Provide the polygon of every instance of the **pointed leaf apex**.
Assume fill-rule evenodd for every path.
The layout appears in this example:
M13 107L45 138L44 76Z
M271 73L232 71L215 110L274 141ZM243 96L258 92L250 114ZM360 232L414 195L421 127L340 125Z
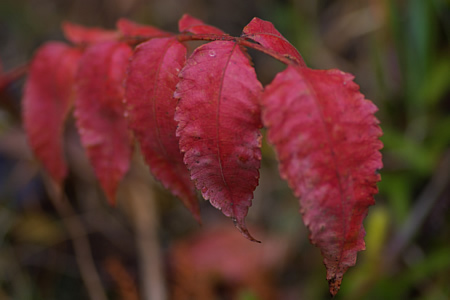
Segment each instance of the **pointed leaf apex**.
M335 297L338 292L339 292L342 281L342 276L338 278L335 277L328 280L330 295L331 293L332 297Z
M235 226L245 238L253 242L260 243L262 242L260 241L255 239L250 233L247 228L245 224L245 220L244 219L240 220L238 220L234 217L230 217L233 222Z
M198 207L193 209L189 208L188 208L191 213L199 225L202 225L202 220L199 208Z
M111 189L104 191L109 205L113 207L115 207L117 202L116 199L116 189L113 190Z

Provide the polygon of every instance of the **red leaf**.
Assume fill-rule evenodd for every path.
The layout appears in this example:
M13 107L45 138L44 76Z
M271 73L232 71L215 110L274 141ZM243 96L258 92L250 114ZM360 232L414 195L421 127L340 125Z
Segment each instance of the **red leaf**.
M73 43L77 45L93 44L96 43L108 41L115 41L119 39L121 35L118 31L107 30L100 28L90 28L82 26L77 24L72 23L65 21L67 22L63 22L62 27L63 32L66 39Z
M257 42L263 46L289 58L293 59L298 62L302 66L306 66L302 57L296 48L289 43L275 28L271 22L265 21L258 18L253 18L251 22L243 29L243 36L251 39Z
M25 130L32 150L50 174L57 184L61 184L67 173L67 167L63 157L62 148L62 137L64 121L71 106L74 97L73 88L76 68L81 54L79 50L70 47L65 44L58 42L50 42L43 45L37 52L32 60L29 71L29 76L25 85L23 100L23 117Z
M289 66L286 70L276 76L263 95L263 120L268 129L269 140L274 144L280 163L280 173L289 183L299 198L304 223L310 229L310 241L321 249L331 292L334 296L339 289L344 272L356 262L357 251L365 249L363 221L368 212L368 206L375 204L373 196L377 191L376 182L380 180L377 170L382 167L380 149L383 145L378 139L382 133L377 120L373 115L377 110L376 106L359 93L359 87L352 81L353 76L337 70L314 70Z
M205 23L200 20L193 17L187 14L184 14L181 19L180 19L178 24L180 33L181 32L189 32L195 34L214 34L223 35L224 33L223 31L213 26L205 24Z
M120 32L124 37L131 38L145 38L150 39L148 38L163 37L170 36L171 33L166 32L152 26L138 24L127 19L122 18L117 21L116 26Z
M129 68L129 72L126 83L126 103L130 128L132 128L141 146L142 152L155 177L168 189L175 195L179 197L196 218L200 221L200 215L195 188L191 180L187 169L183 162L183 158L179 148L179 138L175 136L177 123L173 120L177 101L172 95L180 78L176 77L186 61L186 48L174 38L156 38L138 46L135 51Z
M87 49L80 61L80 66L76 77L77 89L77 98L75 104L75 114L82 143L87 152L88 158L93 166L97 177L110 202L114 204L116 190L119 182L128 169L131 155L131 138L124 115L123 97L124 93L123 83L129 59L132 51L130 47L123 43L107 42L94 45Z
M259 130L261 126L260 111L257 101L262 89L248 58L241 48L233 42L223 41L216 41L204 45L196 49L180 73L181 80L177 87L176 97L180 98L174 119L179 122L177 132L180 137L180 148L184 155L184 161L190 170L191 176L205 199L209 199L212 205L221 210L226 216L231 217L238 228L248 239L254 240L248 232L244 220L253 197L253 192L258 183L261 154L260 149L261 136Z

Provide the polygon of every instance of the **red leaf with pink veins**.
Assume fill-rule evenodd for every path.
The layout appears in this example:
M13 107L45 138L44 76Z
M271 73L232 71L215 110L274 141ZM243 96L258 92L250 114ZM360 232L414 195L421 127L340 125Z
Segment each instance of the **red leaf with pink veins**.
M184 65L186 60L186 48L174 38L156 38L140 45L136 48L130 65L126 82L126 93L125 97L129 124L140 144L142 152L153 174L164 186L181 199L187 208L191 211L198 221L200 221L200 213L195 188L188 171L183 161L183 157L179 149L179 138L175 135L177 124L173 119L177 102L173 94L179 81L178 74L180 70Z
M343 275L349 267L356 263L357 251L365 250L363 220L368 212L368 207L374 204L373 195L378 192L376 184L381 178L376 171L382 167L381 155L379 151L382 147L379 137L383 134L374 115L378 108L359 92L359 86L353 82L353 76L337 70L314 70L289 66L286 70L278 74L271 84L267 86L263 98L263 120L268 129L268 139L275 147L280 163L280 173L286 179L300 201L301 211L305 225L310 229L310 241L321 250L327 270L327 277L330 287L330 291L334 296L339 289Z
M29 70L29 75L25 85L23 99L23 114L24 126L28 141L34 153L57 184L61 184L67 173L67 168L63 154L62 138L64 122L73 102L74 95L73 90L75 74L81 52L63 43L57 42L49 42L40 47L31 62Z
M119 40L121 36L120 32L113 30L107 30L100 28L95 27L91 28L86 27L66 21L62 23L62 28L65 38L74 44L79 45L88 45L97 43L102 42L111 41L115 41Z
M180 33L181 32L189 32L195 34L212 34L223 35L224 33L223 31L213 26L205 24L204 22L191 16L187 14L184 14L181 19L180 19L178 24Z
M180 99L174 118L178 123L177 135L180 136L180 148L184 155L184 160L197 187L201 191L204 198L210 200L211 204L222 211L226 216L231 217L238 229L249 239L255 241L248 232L244 220L253 197L253 192L258 183L261 154L260 150L261 136L259 129L261 125L258 99L261 95L262 87L258 80L246 54L236 43L227 41L216 41L204 45L196 49L180 73L181 80L177 87L176 97Z
M166 32L155 27L146 25L143 25L136 23L124 18L120 18L117 22L116 26L123 36L129 38L145 38L150 39L148 38L163 37L170 36L171 33Z
M265 21L258 18L253 18L251 22L244 28L242 36L253 40L257 42L263 46L275 52L288 57L298 62L302 66L306 66L302 57L296 48L277 31L271 22Z
M81 59L76 79L77 89L77 98L75 104L75 114L82 143L86 151L95 173L110 203L114 203L117 186L128 169L132 150L131 144L132 140L124 114L124 107L123 103L124 91L123 83L132 49L124 43L110 42L95 44L87 49Z

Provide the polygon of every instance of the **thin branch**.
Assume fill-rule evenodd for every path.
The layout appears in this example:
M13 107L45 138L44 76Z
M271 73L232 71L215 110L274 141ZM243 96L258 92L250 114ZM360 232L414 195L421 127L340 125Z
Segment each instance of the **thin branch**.
M139 264L142 292L142 298L146 300L163 300L167 299L166 287L164 274L163 261L160 249L158 237L158 219L155 196L150 184L141 179L135 178L129 185L129 197L128 201L131 207L132 221L133 221L136 234L136 239L138 250Z
M394 236L386 248L386 252L385 267L389 268L397 260L401 253L409 244L419 230L430 213L435 204L450 181L450 149L445 154L438 168L432 177L430 181L418 198L408 218L403 225Z
M117 287L117 291L119 296L119 299L124 300L139 300L138 290L135 282L133 277L129 273L118 257L110 256L104 263L107 271L111 277Z
M239 38L231 36L227 34L220 35L218 34L195 34L185 33L181 33L176 36L178 41L182 42L189 41L235 41Z
M44 182L51 201L61 218L72 240L76 259L81 275L83 281L90 299L95 300L107 300L107 297L103 287L91 253L91 248L88 240L86 231L83 225L75 214L74 210L71 205L66 196L56 184L48 177L44 176Z

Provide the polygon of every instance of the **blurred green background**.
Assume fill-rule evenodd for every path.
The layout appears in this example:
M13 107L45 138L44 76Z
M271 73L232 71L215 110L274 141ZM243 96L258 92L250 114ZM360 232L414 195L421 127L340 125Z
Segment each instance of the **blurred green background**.
M371 207L365 223L367 250L359 253L357 264L344 276L343 287L335 299L450 299L450 0L344 0L340 1L274 0L153 0L1 0L0 5L0 56L5 72L26 63L41 44L49 40L63 40L60 22L67 20L84 25L112 28L120 16L176 32L178 19L186 12L236 36L254 16L270 21L298 49L310 67L320 69L337 68L354 74L363 94L379 107L378 117L384 132L383 171L375 206ZM94 291L113 299L256 299L330 299L319 250L309 244L306 230L301 222L297 201L279 176L274 155L268 144L264 144L261 178L248 219L249 226L254 227L263 243L260 249L236 241L220 230L236 231L230 221L201 199L203 226L198 226L184 207L153 181L137 155L131 171L120 188L118 206L109 208L99 188L79 142L72 119L69 119L65 137L66 151L71 170L64 189L68 198L62 205L52 200L51 189L26 143L20 120L20 107L23 79L10 84L0 93L0 299L89 299ZM267 85L283 65L264 55L251 52L260 81ZM241 267L228 278L218 266L201 266L197 261L199 254L201 259L236 261ZM95 268L100 284L82 272L87 265ZM246 257L253 252L261 258L251 265ZM213 246L227 244L230 250L223 253ZM95 282L87 289L86 282Z

